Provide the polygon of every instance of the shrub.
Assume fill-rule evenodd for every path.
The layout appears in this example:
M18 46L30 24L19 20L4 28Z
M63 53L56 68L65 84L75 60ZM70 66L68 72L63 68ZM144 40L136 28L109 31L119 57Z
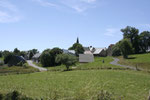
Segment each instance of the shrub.
M77 58L75 56L67 54L60 54L59 56L58 54L55 60L57 63L60 63L66 66L68 72L69 69L69 66L74 65L75 65L76 61L77 63Z
M25 96L21 94L17 91L12 91L14 92L7 93L6 95L0 94L0 100L33 100L33 99Z
M104 91L102 89L102 92L101 90L97 96L97 99L95 100L115 100L115 99L112 94L108 93L110 92Z
M11 53L7 53L9 54L5 54L4 59L4 63L7 64L13 56L15 54Z
M41 63L43 67L55 66L61 64L56 62L55 63L55 59L58 54L62 54L63 51L61 49L57 48L53 48L52 50L48 49L43 52L40 58Z

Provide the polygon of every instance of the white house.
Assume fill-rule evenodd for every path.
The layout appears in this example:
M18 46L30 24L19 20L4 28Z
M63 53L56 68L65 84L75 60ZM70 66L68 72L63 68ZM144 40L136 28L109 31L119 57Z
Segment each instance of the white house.
M94 58L93 54L79 54L79 62L82 63L94 62Z

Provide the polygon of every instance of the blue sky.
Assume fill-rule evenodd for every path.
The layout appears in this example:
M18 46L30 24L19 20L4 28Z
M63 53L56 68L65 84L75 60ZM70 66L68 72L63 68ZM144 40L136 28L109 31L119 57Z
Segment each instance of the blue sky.
M0 50L12 50L16 47L21 50L27 50L31 49L36 48L42 51L47 48L59 47L67 49L69 47L75 42L78 36L80 40L80 43L86 46L107 47L111 44L113 44L122 39L122 34L120 31L121 28L125 28L127 26L132 26L138 28L141 32L145 30L150 31L150 0L0 0Z

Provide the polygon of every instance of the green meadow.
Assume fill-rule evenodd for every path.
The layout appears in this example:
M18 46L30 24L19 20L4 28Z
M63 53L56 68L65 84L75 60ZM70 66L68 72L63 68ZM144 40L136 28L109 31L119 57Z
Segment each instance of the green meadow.
M121 64L128 65L141 68L146 70L150 70L150 53L145 53L147 54L139 54L129 55L129 59L124 59L121 57L119 57L120 61L118 62Z
M93 98L102 90L112 93L115 98L120 98L123 100L146 100L146 97L147 99L150 88L150 74L146 74L142 72L133 71L121 70L123 71L117 70L83 70L79 70L77 71L68 71L62 72L56 71L58 72L42 72L30 74L11 75L5 76L0 76L0 92L3 93L7 93L11 91L16 90L30 97L40 99L38 98L50 99L69 100L94 100L91 98Z

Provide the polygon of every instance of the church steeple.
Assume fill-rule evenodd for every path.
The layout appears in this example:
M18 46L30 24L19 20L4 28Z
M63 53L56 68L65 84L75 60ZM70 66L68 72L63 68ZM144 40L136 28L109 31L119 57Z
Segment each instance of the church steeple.
M79 44L79 38L77 36L77 41L75 42Z

